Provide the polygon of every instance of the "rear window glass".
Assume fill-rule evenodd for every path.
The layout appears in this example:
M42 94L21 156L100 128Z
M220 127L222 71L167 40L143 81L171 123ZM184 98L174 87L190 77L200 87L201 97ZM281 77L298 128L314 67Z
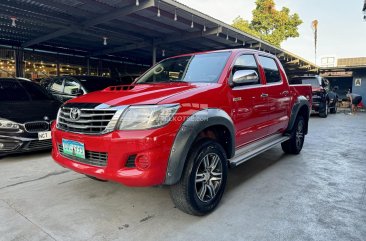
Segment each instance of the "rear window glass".
M19 81L15 79L2 79L0 82L0 101L28 101L45 100L49 100L53 98L41 87L34 83L25 81Z
M31 100L35 101L42 100L49 100L53 98L46 92L46 90L37 84L35 83L24 81L20 84L25 88L31 99Z

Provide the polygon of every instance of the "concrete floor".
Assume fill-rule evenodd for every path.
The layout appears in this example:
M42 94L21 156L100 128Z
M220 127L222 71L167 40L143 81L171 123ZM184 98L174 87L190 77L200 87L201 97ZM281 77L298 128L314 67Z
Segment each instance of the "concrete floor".
M310 133L307 137L302 153L298 156L284 155L280 147L272 149L229 172L228 187L219 207L214 213L204 217L189 216L176 209L170 200L168 187L143 188L128 188L115 183L103 183L95 181L61 167L53 162L47 152L6 157L0 160L0 240L172 240L346 240L366 240L366 114L349 116L339 113L324 119L312 117L310 123Z

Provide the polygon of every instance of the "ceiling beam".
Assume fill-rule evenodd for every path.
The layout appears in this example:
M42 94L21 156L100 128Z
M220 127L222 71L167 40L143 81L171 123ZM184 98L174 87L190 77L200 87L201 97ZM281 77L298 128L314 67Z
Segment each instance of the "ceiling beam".
M183 41L196 38L203 37L215 34L220 33L222 32L222 28L220 25L220 27L209 29L205 32L204 31L194 32L187 33L175 36L169 37L154 41L154 45L159 45ZM140 43L132 44L113 48L100 51L97 51L91 54L91 56L95 56L109 54L120 52L128 51L136 49L145 48L153 45L153 43L147 42L142 42Z
M300 60L298 59L294 59L296 60L292 60L285 63L287 65L296 65L300 64Z
M29 41L23 44L22 47L27 47L55 38L74 32L76 32L80 30L84 30L93 26L110 21L119 17L128 15L141 10L151 7L155 5L155 0L149 0L149 1L142 3L138 6L130 6L112 11L101 16L87 20L83 22L79 25L74 24L68 27L69 28L60 29L54 32L37 38Z

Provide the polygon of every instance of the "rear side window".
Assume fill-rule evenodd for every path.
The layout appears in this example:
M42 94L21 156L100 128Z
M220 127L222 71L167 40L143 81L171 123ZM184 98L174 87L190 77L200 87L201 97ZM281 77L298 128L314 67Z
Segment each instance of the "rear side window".
M29 96L25 89L21 86L17 80L13 79L8 79L10 80L0 80L0 101L30 101Z
M264 70L266 78L266 82L269 83L277 83L282 81L277 65L275 60L271 58L262 56L259 56L259 60Z

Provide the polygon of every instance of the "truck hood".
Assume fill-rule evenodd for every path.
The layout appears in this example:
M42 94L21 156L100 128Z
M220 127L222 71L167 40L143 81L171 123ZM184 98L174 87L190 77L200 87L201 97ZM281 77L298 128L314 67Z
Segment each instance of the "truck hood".
M156 104L170 97L187 92L187 93L201 88L205 88L208 84L176 83L163 83L161 84L141 84L125 86L116 86L110 87L104 90L90 93L71 100L67 103L101 103L106 104L111 106L128 105Z

